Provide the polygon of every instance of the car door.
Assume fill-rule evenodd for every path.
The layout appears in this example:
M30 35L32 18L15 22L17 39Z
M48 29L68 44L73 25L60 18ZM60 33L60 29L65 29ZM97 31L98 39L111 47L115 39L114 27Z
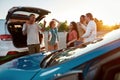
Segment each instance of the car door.
M117 49L116 48L113 52L113 55L110 57L108 57L112 59L108 59L108 61L101 65L100 68L99 72L96 74L98 74L95 79L100 80L100 76L101 78L101 80L119 80L120 66L120 48ZM99 75L102 74L102 76Z
M54 80L83 80L83 76L81 71L72 71L74 72L67 73L61 76L56 77Z
M73 69L74 70L83 70L83 72L84 80L118 80L120 75L119 76L120 70L120 63L119 65L120 59L120 47L118 48L117 48L104 54L104 55L98 57L87 62L82 65L79 66Z

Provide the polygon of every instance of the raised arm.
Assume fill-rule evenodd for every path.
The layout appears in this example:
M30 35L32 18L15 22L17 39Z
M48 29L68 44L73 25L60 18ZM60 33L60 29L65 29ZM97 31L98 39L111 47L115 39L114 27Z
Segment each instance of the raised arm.
M41 30L44 31L45 31L46 23L45 19Z
M47 27L46 26L46 21L44 19L43 28Z
M43 25L43 26L38 25L39 30L43 32L45 31L46 23L45 19Z

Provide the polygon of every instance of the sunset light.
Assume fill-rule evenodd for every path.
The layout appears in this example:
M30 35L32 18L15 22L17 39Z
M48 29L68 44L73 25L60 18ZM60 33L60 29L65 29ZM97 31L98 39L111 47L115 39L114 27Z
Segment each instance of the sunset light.
M89 12L91 12L94 16L96 18L103 21L103 24L107 25L111 25L118 24L120 23L120 14L119 7L120 9L119 0L43 0L45 1L41 0L34 0L36 1L32 0L1 0L0 5L1 9L0 7L0 19L5 19L5 17L7 13L7 12L11 7L16 6L26 6L37 7L49 10L50 12L51 10L51 14L48 16L47 16L46 20L50 21L53 18L55 18L61 21L63 21L67 20L68 22L73 21L79 21L79 19L80 15L85 14Z

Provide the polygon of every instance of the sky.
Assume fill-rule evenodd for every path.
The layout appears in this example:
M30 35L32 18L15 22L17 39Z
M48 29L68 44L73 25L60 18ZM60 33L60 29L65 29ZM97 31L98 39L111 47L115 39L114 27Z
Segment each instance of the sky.
M110 25L119 24L120 22L120 10L119 12L120 4L120 0L0 0L0 19L5 19L6 16L9 9L15 6L21 6L36 7L45 9L50 11L52 12L48 15L47 15L45 19L48 21L49 21L54 18L58 19L59 21L63 21L67 20L68 22L73 21L74 21L78 22L79 20L80 15L84 15L89 12L93 14L94 17L100 20L104 20L103 21L105 25Z

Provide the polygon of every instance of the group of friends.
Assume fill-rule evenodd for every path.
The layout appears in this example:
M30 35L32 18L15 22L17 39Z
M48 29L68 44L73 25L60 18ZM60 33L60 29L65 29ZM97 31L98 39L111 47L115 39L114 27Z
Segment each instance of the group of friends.
M86 44L91 42L95 40L97 35L96 24L94 20L93 15L90 13L86 13L85 15L81 15L80 17L80 21L78 22L73 22L75 21L70 22L69 27L69 31L67 32L66 39L66 46L67 48L72 47L78 46L82 44L82 43L86 43ZM27 35L27 43L30 55L32 53L36 53L40 52L40 44L39 35L39 31L43 32L46 24L46 21L44 21L44 24L42 28L39 24L35 23L35 19L36 19L34 14L30 14L29 17L29 21L24 24L23 27L22 32L23 30L23 35ZM48 50L50 51L54 50L58 50L59 49L58 45L59 47L59 41L58 28L59 28L61 23L56 19L52 19L49 24L50 28L48 32L48 41L47 39L48 46Z

